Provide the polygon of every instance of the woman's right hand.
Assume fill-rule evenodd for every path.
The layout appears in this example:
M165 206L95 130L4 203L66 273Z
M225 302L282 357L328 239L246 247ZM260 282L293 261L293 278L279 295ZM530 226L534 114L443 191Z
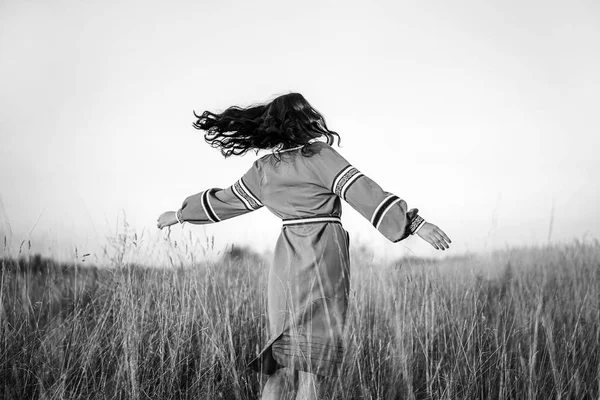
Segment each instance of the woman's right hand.
M442 250L448 249L451 242L450 238L437 226L428 222L424 222L426 223L418 230L417 235L427 242L432 245L435 249Z
M163 213L158 217L157 222L157 227L160 229L179 223L176 217L176 212L172 211L168 211Z

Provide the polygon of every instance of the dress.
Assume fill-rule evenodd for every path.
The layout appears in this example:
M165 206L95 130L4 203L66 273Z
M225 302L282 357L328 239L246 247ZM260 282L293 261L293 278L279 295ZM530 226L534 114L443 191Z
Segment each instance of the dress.
M411 234L406 202L395 195L387 192L344 159L335 149L322 141L305 145L313 155L306 156L299 147L280 153L279 157L271 153L257 160L242 178L226 189L209 189L189 197L183 203L179 216L184 221L197 224L213 223L265 207L282 220L282 230L277 242L268 278L268 311L270 339L261 352L249 365L252 369L269 374L284 366L321 375L336 375L343 357L342 334L348 302L350 278L349 251L349 236L340 223L342 198L372 223L375 228L392 242L398 242Z

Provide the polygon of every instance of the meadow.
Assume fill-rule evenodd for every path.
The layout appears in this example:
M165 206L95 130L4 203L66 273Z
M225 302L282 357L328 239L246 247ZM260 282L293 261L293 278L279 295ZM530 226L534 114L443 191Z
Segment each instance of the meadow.
M509 248L482 256L476 255L435 260L403 259L385 264L374 263L367 252L353 252L352 286L346 343L351 350L346 354L341 377L328 383L329 399L597 399L600 395L600 242L574 242L537 247ZM35 255L2 258L0 280L0 399L257 399L265 379L245 367L266 341L265 286L268 262L248 250L238 248L211 262L198 257L188 266L142 267L117 256L107 265L98 266L58 262Z

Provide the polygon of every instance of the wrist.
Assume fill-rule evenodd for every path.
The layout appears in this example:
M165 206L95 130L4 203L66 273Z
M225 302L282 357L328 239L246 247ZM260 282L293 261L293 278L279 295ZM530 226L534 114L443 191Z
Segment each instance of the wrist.
M175 212L175 218L177 223L182 224L183 224L184 221L183 221L181 209L180 209L176 211Z

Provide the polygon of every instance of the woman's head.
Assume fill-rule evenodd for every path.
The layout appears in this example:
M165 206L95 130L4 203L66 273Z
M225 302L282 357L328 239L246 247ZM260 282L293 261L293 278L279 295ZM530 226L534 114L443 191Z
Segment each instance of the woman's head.
M325 138L329 144L333 144L336 137L339 142L339 135L335 132L329 130L322 115L312 107L300 93L289 93L278 97L268 103L244 108L233 106L219 114L206 111L199 116L193 113L199 119L192 125L197 129L206 131L205 139L212 147L219 148L225 157L244 154L250 150L271 149L276 151L303 145L314 139Z

